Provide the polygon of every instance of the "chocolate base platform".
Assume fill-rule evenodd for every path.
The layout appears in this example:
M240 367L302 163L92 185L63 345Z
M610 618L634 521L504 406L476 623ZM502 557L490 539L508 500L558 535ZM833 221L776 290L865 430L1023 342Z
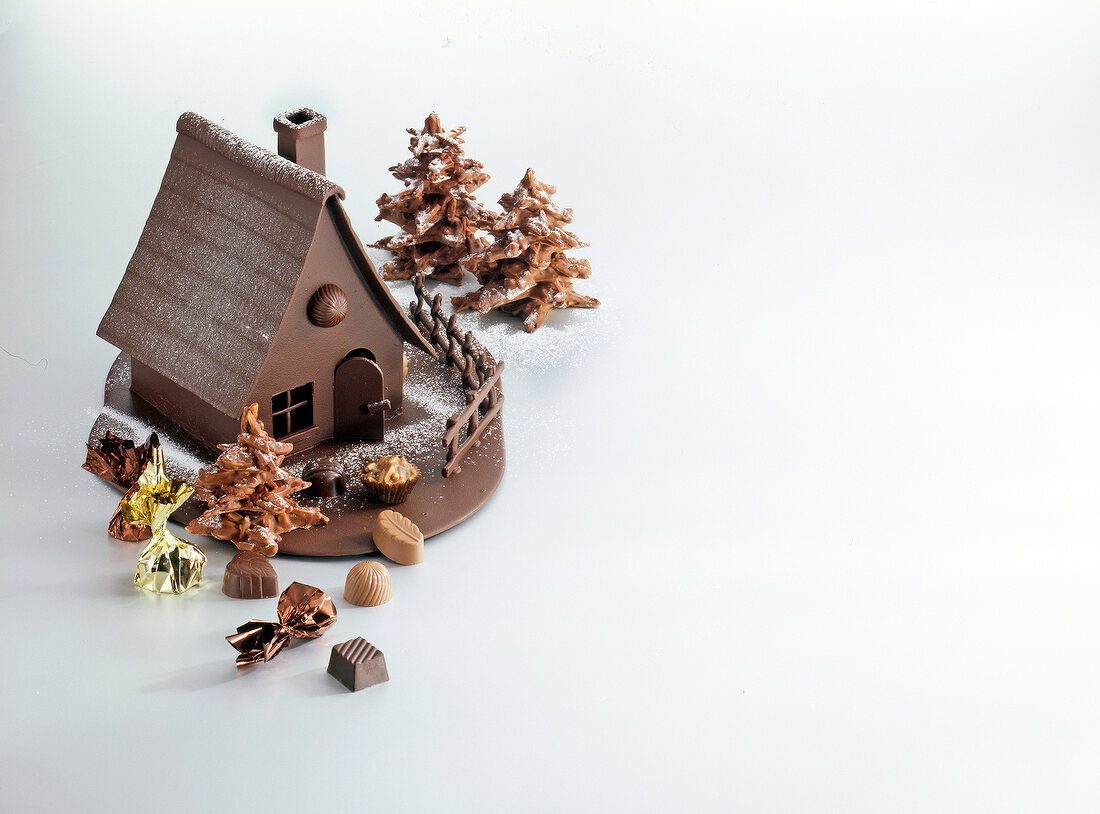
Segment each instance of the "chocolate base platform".
M480 445L461 459L461 471L446 478L441 475L447 452L441 441L448 417L466 406L462 386L457 373L424 353L406 345L409 364L403 413L388 423L384 442L330 441L286 457L283 466L299 477L312 465L343 468L346 492L336 497L312 497L300 492L295 497L302 505L319 507L331 520L327 525L284 533L278 554L302 556L345 556L376 552L370 533L379 512L391 507L413 520L427 539L462 522L487 502L502 480L505 464L502 415L497 417L483 432ZM130 392L130 358L121 353L112 365L105 384L104 406L90 432L89 443L99 441L109 430L140 443L153 431L159 434L169 476L194 483L199 466L211 465L218 454ZM357 474L365 463L390 454L401 454L421 468L422 478L405 501L395 506L369 501ZM205 504L192 497L171 517L184 525L205 511ZM197 538L204 546L214 538Z

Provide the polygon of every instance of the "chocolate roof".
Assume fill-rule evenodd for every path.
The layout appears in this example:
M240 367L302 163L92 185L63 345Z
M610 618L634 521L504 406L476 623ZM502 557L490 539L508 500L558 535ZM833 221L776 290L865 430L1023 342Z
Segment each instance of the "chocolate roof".
M331 180L253 144L194 113L184 113L177 122L178 135L158 194L125 274L98 329L98 335L228 415L235 416L251 388L275 336L309 251L323 208L328 204L345 224L348 220L339 201L345 192ZM349 247L364 280L401 336L423 348L426 344L357 245Z
M322 204L331 194L337 194L342 200L346 195L341 188L325 176L305 168L274 153L251 143L197 114L186 111L177 121L177 132L190 137L209 149L270 181L294 191Z

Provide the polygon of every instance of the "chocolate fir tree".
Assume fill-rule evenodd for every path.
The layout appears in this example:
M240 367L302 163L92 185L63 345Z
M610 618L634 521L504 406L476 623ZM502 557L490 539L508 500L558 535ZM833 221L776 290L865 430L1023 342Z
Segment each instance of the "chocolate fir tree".
M383 194L378 200L379 213L375 220L387 220L401 227L401 233L382 239L372 245L393 252L393 260L382 267L385 279L408 279L418 273L457 285L463 277L462 258L484 249L485 241L475 235L477 230L492 221L492 217L471 194L489 179L482 164L465 156L462 150L464 127L445 133L435 112L426 119L423 130L409 129L411 159L390 168L394 176L405 183L406 189L394 196Z
M209 509L185 528L193 534L204 534L232 542L241 550L254 549L267 556L276 555L283 532L329 522L319 510L300 506L290 495L309 486L308 482L293 476L281 466L284 457L292 451L293 444L277 441L267 434L263 424L258 418L258 404L245 408L241 418L241 431L235 444L220 444L222 453L213 466L200 469L194 494L209 505Z
M590 277L590 262L567 257L565 251L588 246L562 226L572 222L572 210L561 208L550 200L557 188L537 180L529 168L513 193L503 195L499 201L505 212L488 228L494 239L492 244L467 258L467 267L475 273L482 287L468 294L451 298L456 310L474 309L483 314L497 308L520 318L526 331L531 333L538 328L553 308L599 306L598 300L578 294L573 289L573 280Z

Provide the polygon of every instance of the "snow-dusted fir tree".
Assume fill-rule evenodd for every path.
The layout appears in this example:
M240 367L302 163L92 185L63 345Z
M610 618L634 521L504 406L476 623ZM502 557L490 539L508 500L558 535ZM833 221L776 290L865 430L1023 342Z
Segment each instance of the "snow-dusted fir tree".
M538 328L553 308L592 307L599 305L598 299L577 294L573 289L573 280L591 275L590 261L567 258L565 251L588 246L562 226L573 222L572 210L562 208L550 200L557 188L537 180L529 168L513 193L503 195L499 201L505 212L486 228L494 238L493 243L466 259L467 268L475 273L483 287L469 294L451 298L456 310L474 309L483 315L496 307L520 318L526 331L531 333Z
M255 549L267 557L277 553L282 534L288 531L327 523L329 519L317 509L300 506L291 495L308 487L309 483L294 476L281 466L284 457L294 449L291 443L277 441L268 434L258 416L258 405L254 404L242 411L241 431L235 444L219 444L221 454L213 466L200 468L194 493L210 507L186 527L192 534L204 534L232 542L241 550Z
M426 119L423 130L409 129L411 159L390 168L394 176L405 183L406 188L395 196L383 194L378 200L379 213L375 220L392 222L402 229L397 235L381 239L373 246L391 251L394 259L382 267L385 279L408 279L418 273L457 285L463 277L462 259L484 248L486 242L475 233L493 221L493 215L482 207L471 193L489 180L481 163L465 156L462 150L464 126L446 133L441 126L438 115L434 112Z

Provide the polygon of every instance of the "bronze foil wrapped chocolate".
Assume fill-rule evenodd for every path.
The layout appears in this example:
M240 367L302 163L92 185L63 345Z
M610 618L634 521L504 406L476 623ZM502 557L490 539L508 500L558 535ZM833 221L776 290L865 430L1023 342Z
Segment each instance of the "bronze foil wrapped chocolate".
M320 589L294 581L281 595L277 607L279 622L251 620L237 628L237 633L226 637L227 641L240 652L235 662L239 667L272 660L293 638L315 638L320 636L336 621L336 610L331 598Z
M128 488L135 483L151 459L153 447L159 446L159 440L156 433L151 434L147 442L142 445L135 445L133 440L121 438L108 430L105 437L94 445L88 444L87 458L82 468L107 481L123 488Z
M123 507L133 499L141 486L140 477L144 469L130 480L126 480L129 476L127 472L122 472L120 485L129 487L117 507L109 522L108 531L111 536L122 541L135 542L150 539L153 533L148 525L141 523L130 523L124 516ZM145 445L134 447L132 442L126 442L135 453L136 460L146 460L146 466L153 460L154 456L161 454L159 438L156 433L152 433ZM103 441L105 447L109 438ZM90 448L89 460L93 454ZM112 435L108 430L108 436Z
M114 512L109 522L108 529L109 534L116 539L128 542L137 542L152 538L152 532L148 525L141 523L130 523L123 517L123 505L132 499L139 489L139 484L134 483L127 491Z
M110 536L123 541L134 542L152 538L152 532L147 525L140 523L130 523L122 515L122 506L133 497L139 488L138 479L152 458L154 450L159 449L159 439L156 433L151 434L145 444L137 445L131 439L123 439L108 430L105 437L94 445L88 444L87 458L82 468L127 491L109 521L108 529Z

